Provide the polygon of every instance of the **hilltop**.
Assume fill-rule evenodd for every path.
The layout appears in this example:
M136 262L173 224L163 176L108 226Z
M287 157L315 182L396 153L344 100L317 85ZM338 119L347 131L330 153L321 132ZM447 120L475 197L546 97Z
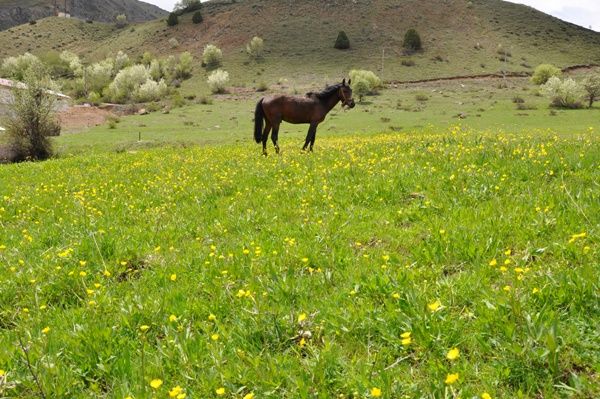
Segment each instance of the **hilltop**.
M225 56L224 66L230 73L236 85L248 85L262 81L270 84L292 76L295 82L330 81L346 74L350 68L366 68L377 72L386 80L401 81L454 76L477 75L502 71L529 72L538 64L548 62L564 67L577 64L600 63L600 33L565 22L528 7L498 0L406 0L402 1L382 0L329 1L313 0L299 2L268 0L249 0L245 1L210 1L203 5L204 22L197 25L191 23L191 15L184 15L177 26L169 28L162 19L134 25L124 29L116 29L111 25L53 18L41 20L35 25L23 25L0 33L0 41L6 54L71 50L90 60L96 60L121 50L137 56L148 50L160 56L190 51L199 59L205 44L213 43L222 48ZM250 62L243 47L255 34L265 38L266 53L263 62ZM424 51L411 55L404 55L402 47L404 33L411 28L418 29L424 44ZM352 47L344 52L332 48L339 30L347 31ZM203 73L198 73L194 85L202 85L205 78ZM168 41L176 38L180 45L173 47Z
M131 22L140 22L152 20L163 16L167 13L158 7L141 1L132 0L19 0L0 0L0 30L27 23L31 21L56 15L56 11L67 12L74 17L93 21L112 22L118 14L125 14Z

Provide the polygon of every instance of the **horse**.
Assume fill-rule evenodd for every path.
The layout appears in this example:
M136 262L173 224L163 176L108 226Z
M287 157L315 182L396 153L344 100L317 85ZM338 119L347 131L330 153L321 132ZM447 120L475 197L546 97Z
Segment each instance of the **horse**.
M272 128L272 140L276 153L280 152L278 141L279 128L282 121L294 124L310 124L304 145L301 150L306 151L307 146L312 153L318 125L323 121L328 113L340 102L345 106L352 108L356 107L352 97L351 80L346 83L345 78L341 83L326 87L323 91L318 93L310 92L303 97L282 95L261 98L256 105L254 137L256 142L263 145L263 155L267 155L266 145ZM265 125L263 130L263 121Z

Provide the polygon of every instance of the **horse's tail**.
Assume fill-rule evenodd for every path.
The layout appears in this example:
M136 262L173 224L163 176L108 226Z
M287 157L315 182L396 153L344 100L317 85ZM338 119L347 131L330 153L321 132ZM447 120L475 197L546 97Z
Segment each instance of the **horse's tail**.
M255 117L255 121L254 136L256 143L261 143L262 139L263 124L265 116L262 104L263 102L263 98L256 104Z

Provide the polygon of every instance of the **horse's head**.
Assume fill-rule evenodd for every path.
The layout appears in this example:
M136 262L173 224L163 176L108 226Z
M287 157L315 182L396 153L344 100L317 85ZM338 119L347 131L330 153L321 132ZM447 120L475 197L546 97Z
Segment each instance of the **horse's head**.
M352 97L351 81L350 79L346 85L346 80L344 79L340 87L339 92L339 97L342 103L342 106L348 106L349 108L353 108L355 107L355 103Z

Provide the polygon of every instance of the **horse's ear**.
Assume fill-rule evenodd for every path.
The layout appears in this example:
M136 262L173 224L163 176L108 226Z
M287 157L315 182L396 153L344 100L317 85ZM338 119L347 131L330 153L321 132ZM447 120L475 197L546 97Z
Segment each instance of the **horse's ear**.
M349 79L348 82L348 86L351 86L351 79Z
M344 77L342 84L342 86L345 86L346 84L345 78Z

